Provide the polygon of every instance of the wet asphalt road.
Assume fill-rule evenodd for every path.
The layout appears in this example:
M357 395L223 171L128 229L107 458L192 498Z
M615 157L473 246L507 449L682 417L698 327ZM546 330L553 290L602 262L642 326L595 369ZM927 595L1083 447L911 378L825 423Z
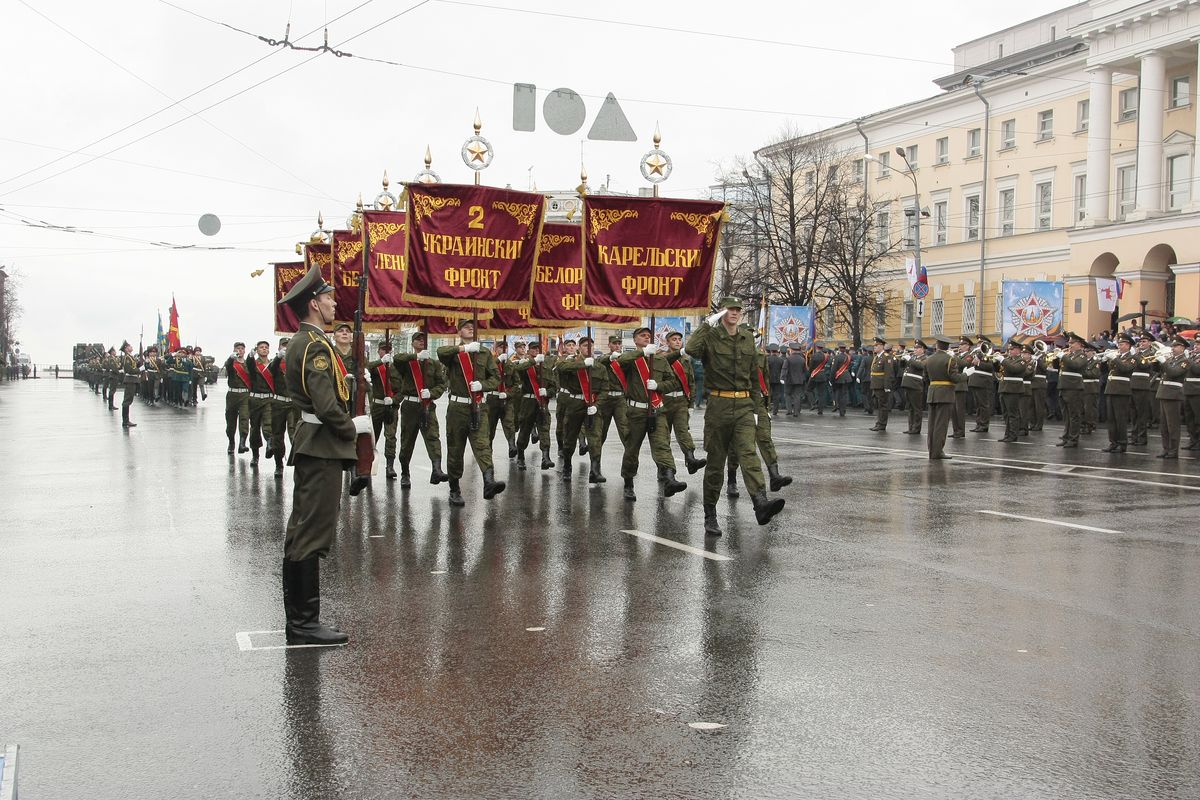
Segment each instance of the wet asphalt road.
M225 453L222 388L197 411L135 406L131 433L81 382L41 380L0 385L0 478L4 511L0 604L8 631L0 655L0 743L22 745L20 798L795 798L1200 798L1200 461L1054 449L1055 427L1016 447L970 437L947 445L956 460L930 465L918 437L870 432L863 413L775 421L783 471L796 476L785 512L764 529L754 524L748 496L719 507L726 536L704 543L698 474L672 501L659 500L647 453L633 506L621 502L616 447L605 455L608 484L588 489L584 458L568 491L555 471L518 473L496 448L508 491L483 503L478 472L469 459L465 510L447 507L444 487L430 488L420 446L410 493L378 477L370 497L345 502L336 551L323 567L324 616L353 636L348 649L240 649L237 633L282 629L279 565L292 485ZM727 555L719 562L629 534L629 529ZM278 634L244 636L255 648L283 643ZM982 511L1016 514L1080 527L993 516Z

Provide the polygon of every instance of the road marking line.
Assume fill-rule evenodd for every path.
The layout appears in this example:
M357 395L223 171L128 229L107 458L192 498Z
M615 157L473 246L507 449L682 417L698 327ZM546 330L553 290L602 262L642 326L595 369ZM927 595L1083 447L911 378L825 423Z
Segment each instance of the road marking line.
M1069 528L1086 530L1090 531L1114 534L1123 534L1123 532L1109 529L1043 518L1019 515L989 510L976 509L977 513L1042 523Z
M320 644L283 645L269 646L255 646L250 639L251 635L262 634L285 634L285 630L264 630L260 631L252 631L236 632L236 638L240 650L244 652L249 651L258 651L326 647L341 647L345 644L330 644L326 645Z
M733 560L731 557L697 548L668 539L649 534L641 531L628 529L622 529L621 532L632 535L673 548L694 554L715 561L729 561Z
M688 723L688 727L697 730L717 730L726 727L725 725L720 723L698 721Z
M527 627L525 630L528 632L542 632L546 630L545 627Z

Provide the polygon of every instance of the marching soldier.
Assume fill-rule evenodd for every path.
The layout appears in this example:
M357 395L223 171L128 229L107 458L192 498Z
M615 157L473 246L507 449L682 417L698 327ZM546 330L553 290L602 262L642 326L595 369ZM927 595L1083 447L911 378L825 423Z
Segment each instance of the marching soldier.
M207 397L207 380L206 365L204 361L201 346L195 346L192 353L191 386L191 405L198 406L197 396L206 401Z
M395 357L396 369L400 379L399 389L402 400L400 407L400 437L401 489L411 488L410 463L418 433L422 437L431 465L430 484L435 485L449 480L449 476L441 468L442 455L436 402L447 390L446 372L440 361L432 358L427 346L427 334L419 331L411 336L412 352Z
M936 342L936 350L925 358L924 371L929 383L928 393L926 398L930 411L930 423L928 437L928 452L930 460L942 460L952 458L944 453L944 447L955 400L955 390L960 378L956 361L948 351L951 339L940 335L934 337Z
M482 474L484 499L489 500L505 490L505 482L495 480L489 437L488 420L483 408L484 393L495 391L500 379L495 359L490 350L482 349L476 338L475 324L470 320L463 320L458 327L460 343L439 348L436 354L448 371L449 405L447 412L447 470L450 480L449 502L453 506L465 506L459 483L464 471L463 455L468 441Z
M1192 450L1200 449L1200 337L1193 339L1189 356L1189 370L1186 377L1185 386L1185 406L1187 413L1187 420L1189 435L1189 443L1185 449Z
M609 398L610 388L616 380L611 370L607 358L602 354L596 354L590 350L593 355L593 365L588 369L592 399L592 406L595 410L584 427L589 443L589 473L588 482L592 484L603 483L607 480L602 473L602 455L605 433L602 420L603 413L602 406ZM610 422L612 414L610 409L609 414Z
M1107 426L1109 443L1104 452L1126 452L1128 441L1128 425L1132 392L1131 385L1131 375L1138 365L1137 357L1132 352L1133 338L1126 334L1120 334L1117 344L1118 355L1109 362L1109 375L1105 390Z
M706 465L706 458L696 458L694 441L690 431L690 411L695 383L695 376L691 358L678 357L683 347L683 337L680 331L670 331L666 338L669 354L675 354L676 358L670 361L670 368L674 373L680 388L665 393L663 397L663 406L665 421L684 455L686 468L689 474L694 474Z
M379 343L377 350L377 359L368 363L366 370L371 382L371 413L374 435L377 442L382 431L385 437L385 475L387 480L395 480L396 434L400 400L396 396L401 380L392 355L392 344L385 340Z
M245 366L251 378L251 388L249 401L251 464L256 466L259 461L259 452L265 441L267 449L267 457L271 458L273 454L270 442L270 435L272 423L272 402L274 398L273 378L269 370L269 342L262 340L257 343L254 354L247 359Z
M511 433L509 452L509 459L515 459L517 455L516 437L519 426L519 412L523 403L522 387L523 383L516 371L511 368L513 363L524 360L527 352L527 342L519 339L513 343L513 353L504 361L504 383L506 396L502 421L506 435Z
M508 457L513 458L516 454L515 431L511 416L507 412L509 401L507 362L509 358L507 342L503 337L493 343L493 353L496 359L499 376L499 384L496 391L488 394L486 398L489 420L489 445L494 447L494 438L497 430L502 429L508 445Z
M852 359L844 344L839 344L837 350L833 356L831 371L833 389L834 407L840 417L844 417L850 400L850 390L854 380L854 375L852 371Z
M1132 402L1134 416L1132 445L1146 445L1148 441L1148 430L1152 416L1151 407L1153 392L1151 386L1151 379L1155 364L1155 352L1152 345L1153 337L1143 331L1138 337L1138 347L1135 353L1137 360L1137 367L1131 375Z
M287 386L286 370L287 366L286 353L290 339L285 337L280 339L277 353L268 366L273 392L271 404L271 424L269 448L275 460L275 474L278 478L284 474L284 457L286 452L285 433L294 448L297 420Z
M1084 372L1091 358L1089 353L1085 351L1086 340L1074 333L1068 333L1068 352L1062 356L1059 377L1059 393L1063 409L1064 421L1064 434L1057 446L1068 448L1077 447L1083 421L1083 386Z
M870 382L870 390L872 394L872 401L876 410L876 423L870 430L880 432L886 431L891 405L892 378L894 367L892 354L886 350L887 342L878 336L874 338L874 351L869 368Z
M745 484L751 496L757 522L762 526L783 509L785 502L782 498L768 499L760 463L755 452L756 438L755 400L750 396L751 387L757 380L758 363L753 333L741 327L742 301L726 296L719 303L720 311L708 317L690 339L691 355L702 361L709 390L709 402L705 417L704 443L708 457L703 486L703 502L706 536L720 536L722 532L716 517L716 507L722 484L722 473L732 449L736 454Z
M670 436L667 424L660 419L664 393L676 390L679 384L666 356L658 355L658 346L652 342L652 331L643 326L634 331L634 350L620 355L616 362L625 372L629 410L627 414L628 434L625 444L621 473L624 483L624 499L631 502L637 500L633 482L638 470L642 446L645 439L649 438L652 458L659 469L664 496L669 497L685 489L686 484L676 479L674 458L670 446ZM669 356L672 361L681 356L679 352Z
M1161 381L1157 391L1156 398L1160 405L1161 432L1163 451L1157 457L1165 459L1178 459L1178 452L1181 441L1181 408L1184 397L1184 384L1190 368L1186 354L1188 343L1183 337L1175 336L1171 341L1171 355L1161 364Z
M569 353L558 360L555 369L558 375L559 391L557 402L562 421L562 431L560 441L560 455L563 461L562 480L568 483L572 478L573 468L572 459L584 424L591 425L591 421L596 413L595 398L591 382L591 370L595 362L592 353L592 340L584 335L578 342L578 353L575 352L575 342L569 349Z
M620 441L623 446L628 435L627 405L626 401L627 389L627 380L624 371L616 361L621 352L623 341L620 335L611 335L609 339L609 352L596 360L606 368L607 389L603 391L597 403L598 409L599 436L601 446L606 442L611 424L615 426Z
M973 365L974 370L969 379L968 389L974 400L976 411L976 425L970 432L988 432L993 411L993 405L996 388L995 366L992 360L983 352L985 344L989 349L993 345L988 337L980 335L978 341L980 352Z
M548 402L552 384L551 369L546 365L539 341L529 342L526 357L509 365L521 376L522 405L518 414L517 466L522 472L526 469L525 452L530 441L539 442L542 456L540 468L544 471L556 466L550 458L550 443Z
M773 441L769 388L766 376L769 371L768 356L760 349L758 353L757 380L751 383L751 396L755 401L756 426L755 437L759 452L767 467L770 490L775 492L792 483L793 477L783 475L779 472L778 457ZM728 497L735 498L740 496L736 482L736 474L739 466L737 453L731 449L728 457L727 472L728 480L726 493Z
M1027 366L1022 354L1022 345L1014 340L1010 340L1007 349L1008 353L1001 363L998 375L1000 382L999 392L1005 424L1005 436L999 441L1006 442L1017 442L1020 423L1019 402L1024 393L1023 379Z
M973 344L972 340L963 334L958 341L957 353L953 356L954 368L958 373L954 388L954 402L951 417L953 432L949 438L965 438L965 427L968 387L973 361L969 354Z
M140 366L132 353L133 348L129 342L124 341L118 361L118 369L123 381L122 423L123 428L131 428L137 425L130 420L130 408L136 396L144 366Z
M917 338L913 343L913 352L904 365L904 372L901 382L901 387L906 397L906 404L908 411L908 427L903 433L918 436L922 431L923 415L925 403L925 378L924 365L926 349L925 343Z
M249 415L249 395L252 382L246 358L246 345L239 341L234 343L233 352L224 364L228 385L225 404L226 433L228 442L228 453L234 453L234 431L240 431L237 453L249 452L246 444L250 426Z

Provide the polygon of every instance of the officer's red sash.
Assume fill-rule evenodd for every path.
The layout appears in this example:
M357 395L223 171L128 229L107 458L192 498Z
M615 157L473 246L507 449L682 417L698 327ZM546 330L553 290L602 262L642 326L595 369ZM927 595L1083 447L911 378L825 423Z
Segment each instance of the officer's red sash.
M834 377L835 379L840 378L848 369L851 363L848 357L841 367L836 370Z
M589 405L594 404L595 400L591 387L590 376L589 370L585 367L578 371L579 382L581 387L581 392L585 403Z
M686 377L686 373L680 361L677 360L671 364L672 369L680 380L685 397L690 399L690 386Z
M507 390L505 375L505 362L498 361L498 369L500 376L500 381L498 389L499 392L506 392Z
M422 397L425 386L423 371L418 360L413 360L408 362L410 373L416 388L417 395L422 405L427 407L431 402L431 398L426 398Z
M273 377L270 372L268 366L260 363L256 359L255 364L258 371L268 385L272 393L274 393L275 389Z
M470 384L475 381L474 370L474 365L471 359L471 354L466 352L458 352L458 360L467 386L468 392L475 403L482 402L482 392L474 392L470 390Z
M380 379L386 397L392 397L393 393L387 373L387 364L381 364L378 368Z
M536 367L530 366L527 370L527 377L531 386L533 394L539 404L544 406L548 404L548 399L541 396L540 386L536 372Z
M769 396L769 392L765 378L762 370L760 367L757 372L761 392L765 397Z
M644 356L638 358L635 362L636 367L643 384L646 388L649 396L650 406L656 409L661 407L663 403L662 397L660 392L656 390L650 390L648 384L650 377L649 367Z
M234 358L232 365L235 371L244 383L247 388L251 388L252 385L251 380L244 363Z
M611 370L617 378L624 392L628 391L627 379L622 368L620 366L615 360L610 360L609 365Z
M828 361L828 355L825 355L821 362L818 366L814 368L810 368L810 375L822 372L824 370L825 366Z

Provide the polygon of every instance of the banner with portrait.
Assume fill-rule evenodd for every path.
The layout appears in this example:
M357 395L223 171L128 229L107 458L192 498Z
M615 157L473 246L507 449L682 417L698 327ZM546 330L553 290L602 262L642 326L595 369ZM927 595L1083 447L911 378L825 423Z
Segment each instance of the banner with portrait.
M815 317L812 306L773 305L769 307L766 336L768 344L776 344L784 348L793 343L798 343L808 348L815 337Z
M544 223L539 241L537 259L532 282L530 319L537 324L562 326L581 322L609 326L628 326L637 324L639 318L635 316L588 312L582 308L583 282L582 250L580 246L581 226L568 223Z
M664 311L686 314L709 313L716 258L724 216L724 204L718 201L606 196L587 196L585 200L582 226L584 278L583 309L591 312L617 314Z
M1064 286L1063 282L1043 281L1013 281L1005 280L1002 284L1002 305L1001 318L1003 339L1007 341L1013 338L1024 339L1061 335L1063 330Z

